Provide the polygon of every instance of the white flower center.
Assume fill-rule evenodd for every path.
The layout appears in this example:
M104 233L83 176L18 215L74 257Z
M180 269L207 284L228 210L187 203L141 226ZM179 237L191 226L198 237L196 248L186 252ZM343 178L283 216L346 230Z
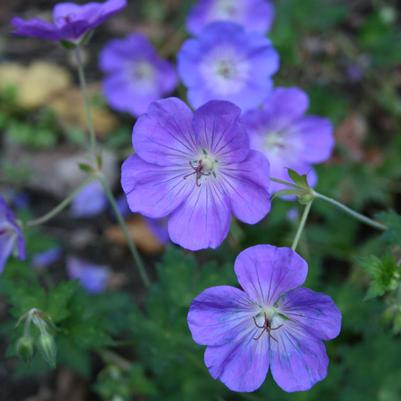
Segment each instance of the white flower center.
M195 160L191 160L189 163L193 171L182 178L186 179L194 175L196 180L196 186L201 187L201 181L207 177L212 176L216 179L216 173L218 169L218 162L206 149L202 149L201 153L199 155Z

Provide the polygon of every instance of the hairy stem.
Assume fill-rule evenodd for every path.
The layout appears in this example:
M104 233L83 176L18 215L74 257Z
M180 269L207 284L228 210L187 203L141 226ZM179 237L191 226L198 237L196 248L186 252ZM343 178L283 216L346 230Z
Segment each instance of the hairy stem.
M96 138L91 107L90 106L90 100L88 94L86 79L84 69L82 58L81 49L79 45L77 45L74 50L77 64L80 87L84 102L84 108L87 125L90 137L90 150L91 154L96 155Z
M121 214L116 202L113 194L107 181L104 176L100 176L99 179L102 185L108 199L111 205L116 218L122 230L127 243L129 249L138 269L138 271L145 286L148 287L150 286L150 281L146 271L145 267L137 249L132 240L127 226L122 215Z
M121 228L134 261L138 269L141 279L146 287L150 287L150 281L146 272L145 266L135 245L133 242L128 230L127 226L119 210L115 199L109 184L103 174L99 172L98 178L102 185L116 217L117 221ZM97 158L96 150L97 146L95 133L92 115L89 98L87 92L87 86L79 44L75 49L75 53L78 69L81 90L84 103L85 113L87 126L90 134L90 151L95 161Z
M345 205L341 203L336 200L314 191L314 196L319 199L323 200L335 206L339 209L356 219L372 227L384 231L388 228L383 224L370 218L359 213L353 210Z
M292 244L291 249L295 251L297 247L304 229L308 216L310 212L311 208L313 202L312 201L308 203L307 204L304 209L299 226L298 227L295 237Z
M54 208L50 211L44 215L36 219L26 222L25 225L27 227L31 227L40 225L45 223L50 220L64 210L71 202L78 193L94 179L92 175L85 180L72 192L60 203Z
M388 228L383 224L359 213L338 201L334 199L317 192L310 188L310 194L315 198L323 200L341 210L354 218L359 221L372 227L384 231ZM305 189L293 183L283 180L275 178L271 178L272 181L285 185L292 188L299 189Z

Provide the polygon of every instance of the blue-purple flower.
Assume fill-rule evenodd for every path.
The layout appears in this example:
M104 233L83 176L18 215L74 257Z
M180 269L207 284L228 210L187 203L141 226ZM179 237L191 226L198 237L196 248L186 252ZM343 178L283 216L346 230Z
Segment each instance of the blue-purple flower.
M264 34L269 31L273 22L275 13L274 8L270 0L198 0L197 4L194 6L188 16L186 23L188 31L196 36L202 31L204 27L210 23L218 21L229 21L237 23L241 25L247 30L251 32L258 32Z
M195 298L190 307L188 315L188 322L194 341L207 347L205 353L205 363L212 377L221 381L233 391L250 392L259 388L264 381L269 370L277 384L284 390L288 392L308 390L316 383L324 379L327 375L328 359L323 341L333 339L339 334L341 326L341 314L331 298L326 295L301 287L307 275L308 264L295 252L289 248L279 248L269 245L259 245L247 249L238 256L235 263L235 272L243 290L229 286L220 286L207 289Z
M232 214L243 222L254 224L263 218L270 210L268 160L260 153L249 149L249 138L240 121L241 110L233 104L225 101L211 101L193 113L185 103L176 98L169 98L152 103L147 112L138 119L133 130L133 144L136 154L128 158L122 166L122 186L127 198L131 211L140 213L151 218L159 218L168 217L168 229L171 240L185 248L192 250L218 247L228 234Z
M141 114L146 111L150 103L163 97L171 93L177 85L177 76L174 68L172 64L160 58L152 45L147 38L139 34L133 34L123 39L119 39L110 41L103 50L100 57L100 66L106 76L103 82L103 89L107 100L111 107L123 112L128 112L136 116Z
M14 253L20 260L24 260L26 256L25 243L22 231L15 218L13 213L2 196L0 194L0 272L2 272L9 257Z
M108 267L102 265L98 265L76 257L69 257L67 260L67 271L68 275L71 279L78 280L81 284L84 289L89 293L95 294L100 293L104 291L108 283L110 275L110 271Z
M181 78L188 89L188 100L194 107L198 107L210 100L225 100L235 103L244 111L259 106L268 95L272 88L272 76L279 68L279 57L268 39L262 34L246 32L243 27L235 23L227 22L217 22L207 26L202 32L199 37L187 40L183 45L178 55L178 71Z
M25 20L17 16L11 20L16 35L25 36L54 41L66 41L78 44L88 31L92 30L123 9L127 4L126 0L109 0L103 3L91 2L83 5L79 5L72 3L60 3L55 6L53 10L53 23L42 19L36 18Z
M49 266L56 262L61 258L62 252L61 248L57 247L53 247L44 251L37 253L32 256L32 267L36 268L37 269L44 269Z
M101 213L106 209L107 205L107 199L101 184L97 181L93 181L86 186L76 195L71 204L70 213L73 217L79 218L92 217L97 215Z
M168 219L165 218L159 219L144 218L151 232L162 245L167 244L169 240L168 227Z
M266 100L261 108L250 111L243 116L243 120L250 137L251 148L263 152L270 161L270 176L289 181L288 168L292 169L301 174L309 174L308 178L312 186L317 180L312 165L328 160L332 153L334 145L333 126L328 119L315 116L304 115L309 106L308 95L298 88L276 88ZM272 193L283 188L280 184L272 183Z

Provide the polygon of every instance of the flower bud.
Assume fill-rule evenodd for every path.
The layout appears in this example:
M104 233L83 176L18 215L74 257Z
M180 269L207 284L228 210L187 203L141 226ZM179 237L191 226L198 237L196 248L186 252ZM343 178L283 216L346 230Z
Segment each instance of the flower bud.
M46 361L51 367L55 367L56 365L56 357L57 351L55 342L53 336L52 336L46 332L43 332L39 337L39 346L43 355L43 356Z
M298 200L300 204L305 205L306 205L313 201L314 197L314 195L309 193L302 194L304 195L299 196Z
M16 345L16 348L17 354L24 362L28 362L32 359L34 352L34 344L32 338L27 336L22 336L18 341Z

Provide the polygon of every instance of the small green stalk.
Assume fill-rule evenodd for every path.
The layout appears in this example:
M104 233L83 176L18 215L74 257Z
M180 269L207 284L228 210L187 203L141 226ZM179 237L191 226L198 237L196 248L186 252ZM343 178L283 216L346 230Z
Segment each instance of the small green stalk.
M125 222L123 217L120 212L116 202L113 194L107 181L103 175L99 175L99 180L102 185L108 199L111 205L116 218L123 232L125 238L127 242L128 247L135 262L142 280L145 286L148 287L150 286L150 281L146 271L145 267L137 249L131 238L128 228Z
M90 106L90 100L88 95L87 86L82 57L80 45L77 45L74 49L77 65L80 85L81 91L83 97L85 114L87 125L88 130L90 135L90 150L91 154L96 155L96 138L91 107Z
M291 249L295 251L298 245L304 229L306 224L307 219L309 215L313 201L309 201L311 202L307 203L304 209L299 226L298 227L295 237L292 244Z
M96 164L97 175L99 180L102 185L107 197L116 217L117 221L121 228L128 245L129 249L138 269L141 279L146 287L150 287L150 282L144 264L136 247L131 238L126 224L119 210L115 199L109 184L103 174L99 171L101 162L100 158L97 154L97 144L89 98L87 92L87 87L84 69L83 66L80 46L78 45L74 48L77 64L81 91L84 103L87 127L90 134L90 151Z
M316 199L320 199L336 207L349 215L355 219L361 222L379 230L386 231L387 227L381 223L368 217L361 214L353 210L347 206L338 201L334 199L324 195L317 192L311 188L305 188L293 183L283 180L275 178L271 178L272 181L285 185L296 190L300 190L305 192L305 194L310 196L311 200Z
M94 179L91 175L85 180L72 192L60 203L54 208L43 216L33 220L31 220L25 223L25 227L31 227L40 225L45 223L53 218L65 209L71 202L78 193Z

